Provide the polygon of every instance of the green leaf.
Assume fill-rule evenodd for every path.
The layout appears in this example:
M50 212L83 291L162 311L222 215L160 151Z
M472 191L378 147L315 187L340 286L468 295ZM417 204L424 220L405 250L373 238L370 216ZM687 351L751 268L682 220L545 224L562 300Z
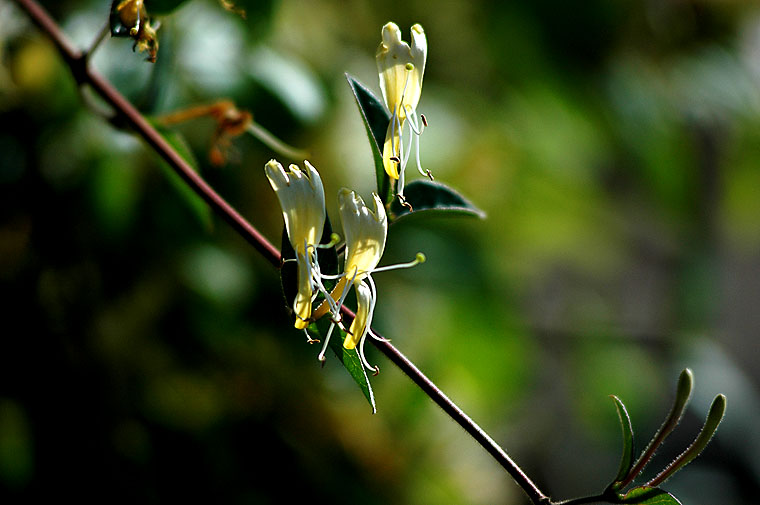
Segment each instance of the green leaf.
M651 480L649 484L654 486L659 485L696 458L706 447L715 433L725 414L726 406L726 397L721 394L715 397L707 416L704 426L694 441L683 453L664 469L661 473Z
M623 447L622 456L618 473L613 484L609 487L614 490L619 489L620 485L627 476L633 465L634 450L633 439L633 431L630 418L624 405L620 399L616 395L611 395L616 407L621 426L623 439Z
M384 144L386 132L390 121L390 115L383 104L371 91L352 76L346 73L346 77L354 95L358 107L361 114L372 152L375 168L378 194L385 204L393 198L391 181L384 168L382 156L382 148Z
M656 451L678 424L682 417L689 400L693 386L693 373L688 369L684 369L680 374L674 403L666 419L650 441L646 448L642 451L625 480L623 487L629 483L639 475L651 460Z
M169 181L172 186L176 189L182 199L187 205L198 220L203 228L209 231L212 227L212 213L211 209L205 201L187 185L183 179L162 159L159 165L162 171ZM153 122L151 122L158 132L183 159L197 172L199 172L199 166L197 161L184 138L180 133L162 128Z
M373 415L376 411L376 405L372 388L368 376L360 358L357 349L346 350L343 346L343 341L348 335L336 325L329 346L357 384L371 407ZM329 328L330 322L328 317L324 317L310 326L310 329L315 326L321 327L321 336L325 336Z
M628 492L619 503L642 505L681 505L680 501L670 494L660 489L648 487L637 487Z
M411 205L412 210L401 204L397 198L391 204L391 213L394 221L408 216L431 212L440 213L450 213L473 216L481 218L485 218L485 213L476 207L464 197L456 191L443 184L425 179L419 179L405 185L404 194L407 203Z

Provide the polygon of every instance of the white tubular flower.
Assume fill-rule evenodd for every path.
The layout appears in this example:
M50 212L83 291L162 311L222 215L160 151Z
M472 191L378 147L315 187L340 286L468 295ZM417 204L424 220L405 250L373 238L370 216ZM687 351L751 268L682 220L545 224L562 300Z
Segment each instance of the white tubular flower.
M279 200L289 240L296 253L298 276L298 293L292 306L296 315L295 327L302 330L308 326L311 315L315 284L315 276L319 277L319 268L317 263L316 246L320 242L326 217L324 191L321 179L317 171L308 161L304 161L305 171L292 163L287 172L278 161L272 159L265 165L265 173Z
M412 46L402 40L400 28L394 23L390 22L382 27L382 40L376 53L376 59L382 94L391 116L383 148L383 160L385 169L389 176L400 181L398 193L403 198L403 176L411 150L404 147L403 131L405 124L409 123L409 147L416 144L418 170L424 175L430 175L422 170L419 159L418 137L422 132L424 122L417 117L416 109L420 98L427 53L427 40L423 29L418 23L411 27Z
M388 222L385 209L379 197L373 193L375 210L371 211L365 204L362 198L352 191L344 188L338 193L339 208L346 244L344 273L348 277L356 276L354 282L360 282L374 270L383 254L387 235Z
M326 278L340 278L330 294L326 293L326 300L314 314L318 318L329 309L332 314L332 324L326 336L319 357L319 361L324 361L330 337L337 323L347 334L342 347L350 350L358 347L358 353L366 369L378 371L377 367L371 366L366 359L363 349L367 334L382 341L370 328L377 298L376 288L371 273L393 269L412 267L425 261L425 255L419 252L414 260L403 264L381 267L377 266L383 254L388 230L388 221L385 208L379 196L373 193L374 210L370 210L361 197L354 192L344 188L338 192L339 210L341 217L345 240L345 264L343 274L336 276L322 276ZM353 322L347 331L341 324L340 310L351 286L355 287L357 302L357 308Z
M415 110L420 99L422 83L427 54L427 42L423 28L418 23L411 27L412 46L402 40L401 30L395 23L390 22L382 27L382 41L376 53L376 59L380 81L380 86L385 103L391 113L404 119L407 110Z
M384 251L388 225L385 209L379 197L373 193L375 212L367 207L361 197L344 188L338 194L340 212L346 244L344 276L355 286L357 297L357 311L344 344L345 349L353 349L366 335L370 325L375 302L374 289L370 289L364 281L378 265Z
M335 288L333 296L336 301L333 311L339 311L349 289L353 284L357 297L357 308L355 317L342 346L350 350L359 346L359 352L363 365L369 369L376 369L368 364L363 352L363 343L366 336L370 332L370 327L376 299L376 291L371 275L383 255L387 233L388 223L385 209L379 197L373 193L374 211L368 208L362 198L352 191L344 188L338 192L339 209L346 243L344 272ZM332 326L318 358L323 361L332 330ZM333 315L333 321L339 321L339 313Z

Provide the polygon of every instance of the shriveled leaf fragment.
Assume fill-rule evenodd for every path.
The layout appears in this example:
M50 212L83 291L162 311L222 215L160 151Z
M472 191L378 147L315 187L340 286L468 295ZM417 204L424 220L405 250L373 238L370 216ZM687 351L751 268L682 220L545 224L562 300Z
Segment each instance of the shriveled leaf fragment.
M113 0L109 18L110 29L112 37L128 37L134 40L133 50L145 51L148 55L147 61L155 63L159 45L156 33L157 25L152 26L149 15L143 0Z

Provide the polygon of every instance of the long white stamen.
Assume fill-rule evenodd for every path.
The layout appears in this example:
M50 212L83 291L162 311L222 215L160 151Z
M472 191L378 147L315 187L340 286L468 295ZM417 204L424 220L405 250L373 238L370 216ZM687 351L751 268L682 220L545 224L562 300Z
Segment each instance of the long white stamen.
M352 277L350 282L347 282L346 286L345 286L342 294L337 305L338 309L342 306L348 293L351 286L353 285L356 278L358 274L358 270L357 268L353 269L355 270L353 277Z
M424 125L425 121L418 119L416 111L411 111L411 114L407 112L407 116L411 130L416 135L412 139L416 153L416 163L418 172L422 175L428 177L432 180L434 179L429 170L425 171L421 166L420 147L420 137L424 130Z
M362 338L359 343L359 346L358 353L364 367L370 370L376 370L376 368L371 365L366 358L364 352L364 345L366 338Z
M392 340L382 337L381 337L376 334L370 329L367 333L367 335L378 341L383 342L389 342Z
M320 352L317 359L321 362L325 362L325 353L327 348L333 331L335 327L335 322L331 323L331 324Z
M419 252L416 256L415 260L410 262L380 267L373 269L371 273L375 273L385 271L397 269L401 269L410 268L415 266L426 261L426 257L423 253Z
M368 276L367 279L370 290L370 305L364 329L359 341L359 355L365 367L370 370L376 370L376 368L370 365L364 354L364 344L373 318L377 297L377 289L371 276Z
M416 111L410 108L407 112L407 116L410 120L410 126L415 135L420 136L425 128L419 124L419 120L417 117Z

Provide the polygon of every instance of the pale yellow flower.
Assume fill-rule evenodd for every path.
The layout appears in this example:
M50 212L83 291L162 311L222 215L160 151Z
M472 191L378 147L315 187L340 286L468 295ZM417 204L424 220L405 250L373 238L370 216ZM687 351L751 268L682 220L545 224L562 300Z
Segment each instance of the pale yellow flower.
M373 193L373 209L369 208L361 197L354 192L344 188L338 192L338 200L345 241L345 256L343 273L339 276L323 276L327 278L339 278L338 282L321 306L314 312L317 318L330 310L333 322L326 336L319 358L322 362L335 324L348 333L343 342L343 347L350 350L358 347L358 353L364 366L371 370L378 370L369 364L364 354L363 346L367 335L380 340L370 329L377 297L376 287L372 278L372 273L399 268L408 268L425 261L424 254L418 253L414 261L402 264L382 267L377 266L383 254L388 230L388 220L384 205L378 195ZM356 291L357 307L354 319L348 331L341 325L340 309L352 285Z
M353 349L366 335L370 325L375 302L374 289L370 289L365 280L374 288L370 275L377 266L384 252L388 223L385 209L379 197L373 193L375 210L371 211L360 196L344 188L339 192L338 199L346 246L344 276L356 288L357 300L357 311L344 344L345 349Z
M421 125L417 119L416 110L420 98L427 53L427 41L423 28L418 23L411 27L411 46L401 38L401 31L395 23L390 22L382 27L382 40L376 53L376 59L383 98L391 116L383 148L383 159L385 170L392 179L403 179L403 172L408 159L408 150L404 150L402 131L407 120L413 133L418 137L422 130Z
M315 283L314 276L318 274L316 247L320 242L326 217L324 191L321 179L317 171L308 161L304 161L305 171L292 163L287 172L277 160L270 160L265 167L265 173L280 202L288 238L296 254L298 277L298 293L293 304L293 309L296 315L295 327L301 329L308 326L311 314Z

